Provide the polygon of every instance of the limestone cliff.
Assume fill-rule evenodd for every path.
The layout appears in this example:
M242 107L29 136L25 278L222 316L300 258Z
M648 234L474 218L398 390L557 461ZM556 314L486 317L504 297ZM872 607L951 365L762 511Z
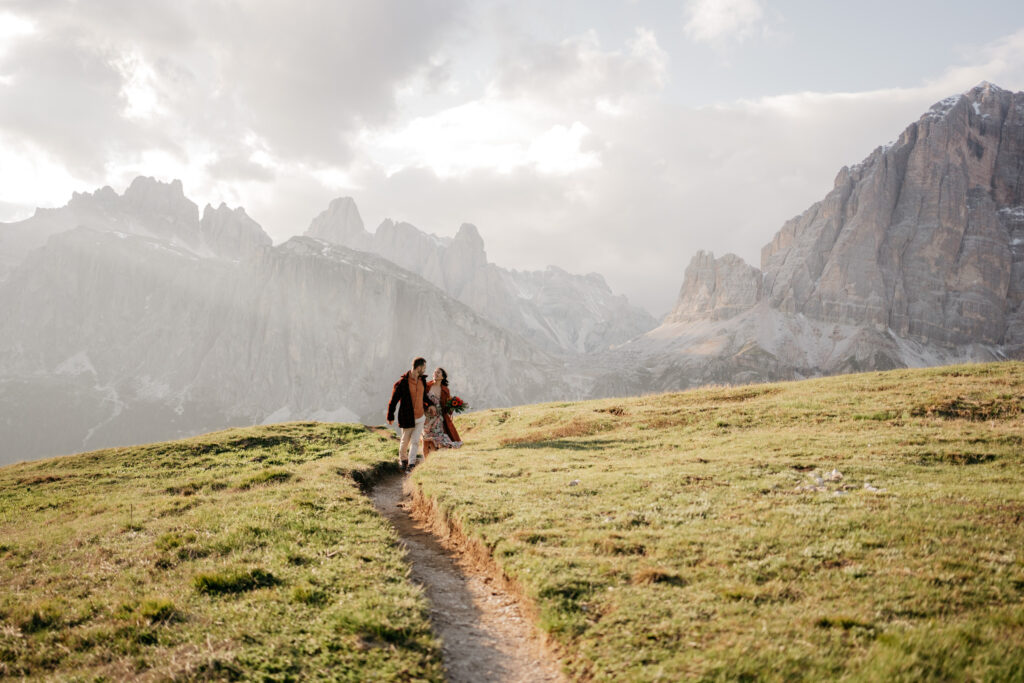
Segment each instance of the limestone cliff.
M677 305L660 327L591 363L612 370L595 384L595 394L677 389L712 382L766 381L845 372L1024 357L1024 93L1012 93L984 82L969 91L937 103L890 145L877 148L861 163L839 170L832 191L802 214L785 223L762 252L761 271L730 255L718 259L699 251L687 268Z
M7 314L0 321L0 462L107 446L162 440L234 425L302 419L382 423L391 385L417 354L449 369L454 388L475 408L548 400L574 393L560 377L561 365L519 338L491 324L426 281L377 256L301 236L241 260L207 258L148 236L98 231L82 227L56 235L18 267L0 288L0 304Z
M804 314L815 319L867 326L927 343L957 344L980 343L1015 346L1024 342L1019 330L1024 288L1024 93L1010 93L986 82L961 95L942 101L908 127L892 146L878 148L861 164L840 170L833 189L826 198L786 224L762 253L766 300L781 311Z
M728 319L753 307L761 298L761 272L733 254L727 254L716 260L711 252L698 251L686 269L683 283L675 308L666 318L665 323L676 323L707 318L714 320Z
M0 234L22 247L0 282L0 462L178 437L230 426L294 419L381 422L392 383L418 354L449 370L454 389L476 409L582 395L565 377L564 364L480 315L427 280L379 256L308 237L296 237L275 248L258 224L239 209L205 207L203 213L181 193L181 185L141 178L121 196L109 188L75 196L65 208L41 211L23 223L0 227ZM358 214L339 203L333 207L354 234Z

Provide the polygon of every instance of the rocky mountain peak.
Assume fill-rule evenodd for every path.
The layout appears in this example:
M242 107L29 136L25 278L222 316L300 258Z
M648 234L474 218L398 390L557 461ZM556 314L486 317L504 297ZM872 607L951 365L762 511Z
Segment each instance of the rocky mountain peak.
M1010 92L984 81L972 89L937 102L893 142L874 149L862 162L840 169L827 196L784 224L762 251L762 273L730 254L717 260L711 252L698 252L687 267L676 308L660 327L609 353L623 365L600 380L618 394L680 389L710 383L741 383L793 379L817 375L1024 358L1024 92Z
M305 235L382 256L389 261L422 277L485 317L550 351L586 352L621 343L651 329L656 323L648 313L629 305L625 298L614 295L600 274L572 275L558 268L530 272L510 271L488 262L484 241L477 227L471 223L462 223L454 237L442 237L422 231L410 223L384 219L373 233L366 232L350 198L336 200L315 220Z
M476 226L470 223L463 223L456 234L448 248L448 252L455 268L474 269L485 267L487 263L487 258L483 240Z
M149 214L158 214L169 218L195 222L199 219L199 213L198 206L184 195L182 182L176 179L169 183L165 183L150 177L140 176L134 179L123 195L123 203L128 207Z
M91 193L87 192L73 192L71 199L67 206L75 208L93 208L98 206L107 207L113 206L120 201L120 197L115 190L109 186L105 186ZM47 209L44 211L53 211L53 209Z
M748 264L736 255L730 253L716 259L712 252L702 250L695 254L686 269L683 282L675 308L666 318L665 323L687 322L701 319L724 320L750 309L760 300L762 279L760 270Z
M244 208L240 207L234 210L227 206L226 202L221 202L217 208L215 208L209 203L206 204L203 209L201 221L210 220L213 216L229 214L233 215L237 213L239 214L246 215Z
M471 223L462 223L454 239L457 240L477 243L483 248L483 240L477 227Z
M1014 208L1024 204L1024 96L984 83L936 104L889 146L878 148L861 163L840 172L834 189L821 201L785 225L762 253L766 297L774 308L822 320L886 330L926 343L1014 343L1024 292L1024 255L1012 217Z
M984 80L963 94L966 96L973 99L979 95L990 95L993 93L1003 93L1008 91L986 80Z
M591 272L582 276L585 280L589 282L601 291L610 294L613 292L602 274L595 272Z
M270 246L272 241L259 224L248 215L243 208L230 209L223 201L215 210L209 203L205 206L199 228L203 245L219 256L233 258L250 255L261 248Z
M304 234L308 236L334 243L348 246L358 249L363 249L370 236L366 231L363 221L354 200L350 197L340 197L331 201L327 209L316 216Z

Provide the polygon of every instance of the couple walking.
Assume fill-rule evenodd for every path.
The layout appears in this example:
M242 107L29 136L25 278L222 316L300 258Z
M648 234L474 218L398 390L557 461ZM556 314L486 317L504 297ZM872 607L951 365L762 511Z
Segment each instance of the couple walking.
M392 425L395 419L396 407L401 436L399 451L399 465L407 471L417 464L417 449L422 438L423 458L432 450L438 448L460 448L462 443L451 418L449 407L450 395L446 370L442 368L435 369L432 380L428 382L425 374L427 362L424 358L415 358L411 370L403 375L394 385L387 412L387 424Z

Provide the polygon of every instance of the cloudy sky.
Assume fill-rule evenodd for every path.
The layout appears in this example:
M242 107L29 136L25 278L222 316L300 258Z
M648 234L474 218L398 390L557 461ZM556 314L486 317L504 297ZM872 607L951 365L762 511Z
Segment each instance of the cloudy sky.
M1024 90L1024 4L1018 0L959 2L872 0L838 3L803 0L478 0L238 1L230 0L0 0L0 222L25 218L38 206L61 206L72 193L110 185L120 193L137 174L181 180L193 201L242 205L278 242L303 231L334 196L353 196L371 230L386 216L451 236L463 221L478 225L492 261L507 267L534 269L553 263L573 272L601 272L615 290L659 315L671 308L688 261L697 249L736 253L757 265L761 248L785 221L825 195L841 165L855 163L897 135L934 102L987 80L1012 90Z

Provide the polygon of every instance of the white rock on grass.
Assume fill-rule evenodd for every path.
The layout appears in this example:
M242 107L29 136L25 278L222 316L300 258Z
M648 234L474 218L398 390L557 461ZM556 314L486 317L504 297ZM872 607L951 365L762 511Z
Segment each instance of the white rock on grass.
M843 475L837 469L833 468L832 471L824 476L825 481L833 482L837 482L843 480Z

